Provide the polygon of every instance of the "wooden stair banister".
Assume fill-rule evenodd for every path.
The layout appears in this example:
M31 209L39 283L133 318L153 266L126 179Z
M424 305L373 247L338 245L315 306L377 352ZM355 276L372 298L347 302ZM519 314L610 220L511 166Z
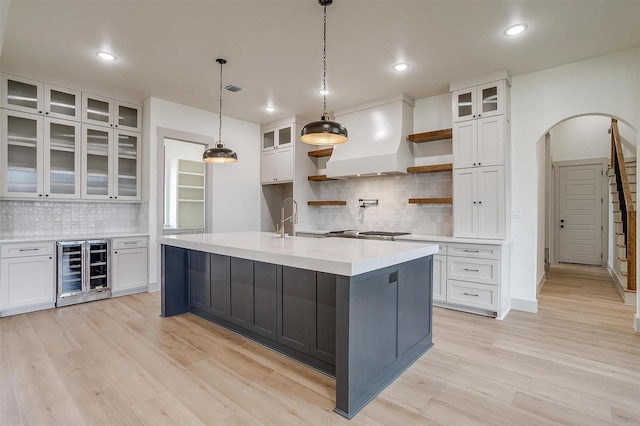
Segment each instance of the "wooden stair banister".
M636 212L634 208L632 194L630 188L618 127L616 119L612 119L611 126L611 167L615 172L618 185L620 208L625 235L627 254L627 290L636 290Z

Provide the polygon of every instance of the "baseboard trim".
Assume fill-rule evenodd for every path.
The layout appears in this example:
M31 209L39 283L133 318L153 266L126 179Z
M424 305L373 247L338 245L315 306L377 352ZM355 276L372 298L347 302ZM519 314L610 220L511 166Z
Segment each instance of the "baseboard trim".
M541 276L537 284L536 290L536 294L539 294L546 280L546 270Z
M57 304L53 303L43 303L22 307L17 308L3 309L0 313L0 317L2 317L20 314L32 312L42 310L55 308Z
M538 309L538 300L530 300L514 298L511 298L511 309L515 310L528 312L533 313L537 313Z
M607 269L610 275L616 286L616 288L625 305L636 306L636 302L637 302L635 293L627 292L624 289L624 287L620 278L610 266L608 266Z
M148 286L148 291L149 293L153 292L157 292L161 290L161 287L159 282L150 282Z
M117 297L129 295L138 293L147 292L148 292L148 286L140 286L142 287L138 287L119 291L112 291L112 297Z

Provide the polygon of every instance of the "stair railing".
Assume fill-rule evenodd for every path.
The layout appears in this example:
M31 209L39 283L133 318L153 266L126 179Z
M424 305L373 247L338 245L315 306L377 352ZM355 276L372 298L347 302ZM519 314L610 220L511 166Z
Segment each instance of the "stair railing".
M621 218L625 240L627 263L627 288L630 290L636 290L636 212L634 208L631 193L618 127L616 119L612 119L611 130L611 168L615 171L618 199L620 206Z

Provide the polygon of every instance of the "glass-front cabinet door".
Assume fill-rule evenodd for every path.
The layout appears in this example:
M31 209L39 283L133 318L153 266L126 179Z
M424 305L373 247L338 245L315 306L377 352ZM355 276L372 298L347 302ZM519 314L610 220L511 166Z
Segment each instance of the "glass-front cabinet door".
M69 199L80 198L81 142L81 124L68 121L45 118L44 125L45 156L44 161L44 190L45 198L65 198Z
M283 147L281 148L292 146L293 139L292 134L292 125L288 125L278 129L278 147Z
M17 111L39 114L43 114L43 91L44 83L7 74L1 74L1 94L2 92L1 106L5 108Z
M262 133L262 149L263 151L272 150L275 148L276 138L275 134L275 130L269 130Z
M503 114L504 108L504 80L499 81L477 86L478 118L486 117Z
M113 121L117 124L114 126L119 129L137 132L141 132L141 107L137 105L128 104L116 101L114 109L117 115L116 119Z
M0 110L1 121L0 125L1 149L0 161L2 176L2 195L9 197L39 198L43 196L42 178L43 168L43 119L35 115L16 111Z
M45 116L75 121L80 121L81 117L81 92L56 86L45 84L44 89L44 106Z
M136 200L140 199L140 135L136 133L117 130L115 134L117 156L116 157L115 172L114 174L116 181L114 185L116 191L113 198L122 199Z
M458 90L453 92L453 121L456 122L463 121L476 118L476 107L475 103L476 91L474 86L470 88Z
M83 155L82 168L82 197L89 199L113 199L110 189L111 176L113 175L111 156L113 132L107 129L91 125L82 125L82 151Z
M113 127L114 123L112 119L113 105L113 100L106 98L94 95L83 93L82 96L82 122L100 126Z

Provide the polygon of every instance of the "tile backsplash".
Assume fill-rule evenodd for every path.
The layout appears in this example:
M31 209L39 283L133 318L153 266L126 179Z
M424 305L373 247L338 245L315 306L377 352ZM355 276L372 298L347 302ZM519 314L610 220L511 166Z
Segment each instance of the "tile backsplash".
M410 232L417 234L451 236L453 231L453 210L452 205L408 204L408 198L450 197L452 193L452 172L429 173L392 176L369 177L312 183L319 200L347 200L347 206L328 206L316 207L311 210L311 225L318 229L329 230L343 230L348 229ZM379 199L379 206L359 208L358 199Z
M0 201L0 239L40 236L59 236L63 238L68 235L104 233L137 232L148 232L148 203L103 203L31 201Z

